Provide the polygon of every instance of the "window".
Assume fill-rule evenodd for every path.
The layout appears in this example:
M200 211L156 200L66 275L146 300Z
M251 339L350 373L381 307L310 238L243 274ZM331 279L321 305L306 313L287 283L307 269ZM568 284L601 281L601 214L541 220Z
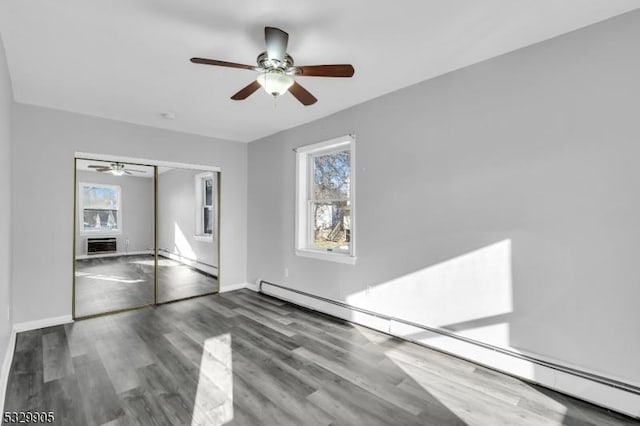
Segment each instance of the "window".
M296 221L296 255L354 264L355 260L354 206L355 162L355 140L350 135L324 142L303 147L297 149L297 182Z
M121 202L121 190L120 186L88 183L80 183L79 191L80 225L80 235L95 234L120 234L122 227Z
M207 241L213 241L214 219L215 204L214 179L214 174L210 171L196 175L195 180L196 202L196 228L195 233L196 239Z

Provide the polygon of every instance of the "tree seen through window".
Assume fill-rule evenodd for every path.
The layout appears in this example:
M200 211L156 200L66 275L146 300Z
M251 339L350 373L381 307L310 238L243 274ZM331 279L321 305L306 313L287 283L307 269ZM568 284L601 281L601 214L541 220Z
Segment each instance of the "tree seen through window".
M311 156L313 175L312 187L310 192L312 209L313 241L314 247L332 250L348 250L350 241L350 219L351 215L350 196L350 178L351 174L350 153L349 149L335 152Z

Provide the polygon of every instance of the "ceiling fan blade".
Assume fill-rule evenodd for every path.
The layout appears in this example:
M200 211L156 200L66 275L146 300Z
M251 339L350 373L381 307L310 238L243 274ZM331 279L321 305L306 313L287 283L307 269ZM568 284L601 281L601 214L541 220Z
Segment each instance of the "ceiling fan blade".
M126 171L132 172L145 173L147 172L143 170L131 169L127 168Z
M317 102L317 99L309 92L306 89L296 82L294 82L292 86L289 88L289 92L299 101L304 105L307 106L311 105Z
M213 65L233 68L237 68L250 70L254 70L257 68L254 66L230 62L216 60L203 58L194 57L189 60L193 63L209 65Z
M132 173L128 170L124 170L124 173L128 175L133 175L133 173Z
M110 166L100 165L89 165L86 167L95 169L108 167Z
M103 167L101 168L96 168L96 171L101 172L111 171L113 169L109 167Z
M352 77L355 71L352 65L348 64L336 64L334 65L323 65L301 66L296 66L297 75L304 76L327 77Z
M267 55L270 60L276 60L280 62L284 61L285 56L288 43L289 34L275 27L265 27L265 39Z
M252 94L261 87L259 83L258 82L254 80L254 81L239 91L230 98L233 100L243 100L245 99Z

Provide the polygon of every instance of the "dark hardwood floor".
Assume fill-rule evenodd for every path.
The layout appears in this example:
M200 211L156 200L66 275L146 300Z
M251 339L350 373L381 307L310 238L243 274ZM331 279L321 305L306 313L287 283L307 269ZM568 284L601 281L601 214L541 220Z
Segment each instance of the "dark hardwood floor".
M95 258L76 260L76 316L81 317L154 303L154 257L150 255L124 256ZM160 256L158 272L158 301L163 302L215 292L219 289L217 278L170 259Z
M53 411L58 425L208 425L227 424L250 425L516 425L638 425L631 419L420 346L297 307L247 290L241 290L153 307L18 334L5 403L5 411Z

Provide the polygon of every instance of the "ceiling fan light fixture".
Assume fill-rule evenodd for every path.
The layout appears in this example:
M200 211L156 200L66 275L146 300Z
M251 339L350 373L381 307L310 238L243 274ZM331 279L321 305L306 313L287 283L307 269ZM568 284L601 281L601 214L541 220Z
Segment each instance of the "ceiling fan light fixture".
M125 172L125 165L121 163L112 163L110 173L115 176L122 176Z
M291 76L286 74L281 70L270 70L260 74L256 80L266 92L275 97L279 96L286 92L293 84L295 80Z

